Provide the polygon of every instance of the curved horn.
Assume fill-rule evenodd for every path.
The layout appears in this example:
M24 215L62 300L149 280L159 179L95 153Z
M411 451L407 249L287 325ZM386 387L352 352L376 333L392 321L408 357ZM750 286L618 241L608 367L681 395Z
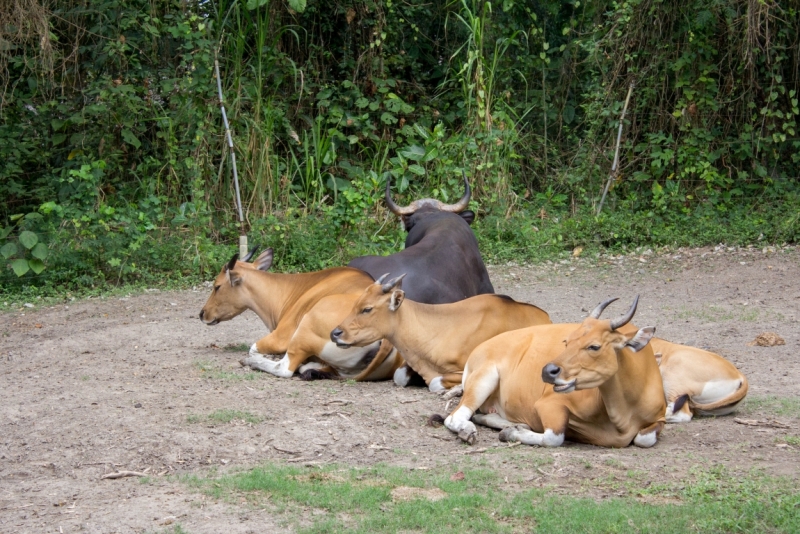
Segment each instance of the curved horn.
M639 299L639 295L637 295L634 300L632 305L628 311L623 315L610 321L611 329L615 330L630 322L634 315L636 311Z
M601 314L607 306L619 299L617 298L611 298L601 302L590 314L589 317L596 319L600 319L599 318Z
M258 245L255 245L242 260L244 262L249 262L254 255L258 248Z
M408 273L403 273L397 277L388 281L388 282L382 285L382 289L383 293L387 293L400 284L402 280L406 275Z
M383 282L390 273L385 273L377 279L375 280L375 284L380 285L382 285Z
M465 193L457 203L453 204L440 204L440 209L443 211L458 213L465 210L468 206L470 200L471 194L470 187L465 173L462 169L462 175L464 180L465 188Z
M405 207L398 206L393 200L392 201L390 188L391 186L391 177L387 177L387 182L385 194L385 200L390 210L393 213L397 215L406 215L411 214L415 211L413 207L409 206Z
M226 270L230 271L234 268L239 255L238 253L235 253L231 259L226 266Z

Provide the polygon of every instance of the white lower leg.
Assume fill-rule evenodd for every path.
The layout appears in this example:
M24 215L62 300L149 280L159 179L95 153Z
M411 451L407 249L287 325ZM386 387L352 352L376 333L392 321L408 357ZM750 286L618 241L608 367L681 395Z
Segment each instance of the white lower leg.
M679 410L677 413L673 412L674 408L674 402L670 402L667 406L665 417L667 423L680 423L687 422L691 421L692 417L692 413L687 410Z
M406 387L411 379L412 375L411 369L406 365L405 365L395 370L393 378L395 384L402 387Z
M518 441L524 444L551 447L557 447L562 445L564 441L564 434L556 434L550 429L545 429L545 433L539 433L516 426L514 427L508 427L501 431L500 436L501 441Z
M634 444L640 447L647 448L651 447L655 445L657 441L657 435L656 431L652 431L645 434L639 433L634 439Z
M453 413L446 418L444 424L448 429L458 434L461 439L468 442L473 442L477 434L477 429L474 424L470 420L474 412L465 406L461 406Z
M279 361L274 361L267 358L258 352L254 343L250 350L249 356L242 362L253 369L264 371L279 377L286 378L293 376L294 372L288 369L289 363L289 359L286 355Z
M490 414L474 414L471 420L480 425L501 430L511 426L516 426L520 428L530 429L527 425L515 423L509 421L496 413Z

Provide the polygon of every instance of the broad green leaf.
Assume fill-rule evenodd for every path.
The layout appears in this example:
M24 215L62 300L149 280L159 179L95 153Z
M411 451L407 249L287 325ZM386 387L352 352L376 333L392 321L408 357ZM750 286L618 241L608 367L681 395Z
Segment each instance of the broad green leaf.
M415 161L419 161L424 158L426 153L424 147L417 145L411 145L399 151L400 155L407 159Z
M8 242L0 250L0 254L6 259L7 259L13 256L17 253L17 247L15 243Z
M31 270L37 275L41 273L45 268L43 262L39 259L32 259L28 260L28 264Z
M56 134L51 137L53 146L56 146L62 143L66 140L67 136L66 134Z
M48 248L45 244L40 242L36 244L33 248L31 252L32 256L41 260L44 260L47 256L49 252Z
M306 7L306 0L288 0L290 8L299 13L305 12Z
M13 270L18 277L22 276L28 272L30 268L27 260L23 259L17 259L12 262L11 266Z
M573 121L575 114L575 107L568 105L566 105L563 110L562 114L565 124L569 124Z
M408 167L408 170L413 173L417 175L421 176L425 175L425 169L419 165L417 164L413 164Z
M141 143L135 135L131 131L127 129L122 129L122 136L123 140L135 147L137 149L141 147Z
M425 155L424 159L422 160L425 162L429 162L437 158L439 154L438 153L438 148L434 147L432 147Z
M28 249L30 249L34 247L38 241L38 236L34 232L28 231L24 231L20 234L19 239L20 243Z

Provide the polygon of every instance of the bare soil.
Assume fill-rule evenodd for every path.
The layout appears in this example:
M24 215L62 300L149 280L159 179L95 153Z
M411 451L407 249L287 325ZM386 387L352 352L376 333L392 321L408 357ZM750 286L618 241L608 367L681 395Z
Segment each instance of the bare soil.
M543 307L555 322L575 322L605 297L619 296L623 302L611 308L621 311L637 293L642 295L636 324L657 326L660 337L713 350L732 360L750 379L749 402L734 416L696 419L685 425L668 425L654 449L605 449L573 443L554 451L500 443L495 432L483 428L473 448L458 442L446 429L426 427L426 418L445 409L440 398L421 388L400 389L391 383L313 382L279 378L243 369L238 362L247 346L266 332L252 312L211 328L196 318L209 289L176 292L151 291L128 297L76 301L45 308L25 307L0 315L0 532L159 532L178 524L187 532L266 532L286 530L281 518L244 503L212 500L174 476L229 472L268 462L362 466L379 462L422 469L471 460L498 470L514 486L552 486L555 491L604 499L628 491L614 481L633 471L641 474L642 485L681 479L695 466L723 465L733 473L760 469L768 474L799 478L798 441L784 438L799 436L797 411L776 415L764 398L796 399L800 391L800 262L797 248L714 248L662 251L642 250L622 256L581 257L535 266L502 265L489 269L497 291ZM776 332L787 344L771 347L747 346L762 332ZM101 479L101 475L119 470L146 472L150 481L144 484L137 478ZM735 417L784 423L788 428L736 424ZM235 410L251 416L216 422L222 410Z

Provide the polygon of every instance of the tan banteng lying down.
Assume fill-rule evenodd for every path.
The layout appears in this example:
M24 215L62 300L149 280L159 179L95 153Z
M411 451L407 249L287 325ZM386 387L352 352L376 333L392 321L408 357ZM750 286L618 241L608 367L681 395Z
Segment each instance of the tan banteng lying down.
M667 405L666 414L666 421L670 423L689 422L694 414L703 415L725 415L731 413L747 394L748 384L746 377L730 362L718 355L701 349L669 342L655 337L651 342L652 347L661 372Z
M337 347L329 338L330 332L344 317L364 288L372 284L372 279L366 272L346 267L301 274L278 274L266 272L270 267L273 259L272 249L266 249L252 264L246 263L253 252L243 261L237 261L238 253L224 267L214 282L214 288L199 317L209 326L231 319L248 309L254 311L272 332L252 345L249 357L243 361L248 366L282 377L291 377L299 367L304 379L323 377L333 374L358 380L380 380L392 377L396 368L404 364L402 359L388 342L379 340L363 347L344 349ZM265 354L284 355L280 362L265 358Z
M355 303L346 319L329 335L340 347L361 346L386 338L398 349L409 366L421 376L432 391L443 391L461 383L461 376L468 356L477 345L503 332L530 326L551 323L548 314L536 306L517 302L508 297L492 294L475 296L455 303L431 305L405 300L401 285L402 275L383 284L384 276L368 287ZM395 382L402 386L408 385L408 377L404 367L395 372Z
M652 327L637 330L628 324L635 314L638 296L627 313L616 319L600 321L599 316L612 299L603 302L580 324L561 324L532 327L499 335L482 344L471 354L464 372L464 391L460 404L443 423L467 443L474 443L478 431L473 422L501 430L500 439L504 441L519 441L527 445L561 446L565 439L607 447L624 447L632 443L642 447L652 447L665 423L665 403L660 375L652 350L648 344L656 329Z

